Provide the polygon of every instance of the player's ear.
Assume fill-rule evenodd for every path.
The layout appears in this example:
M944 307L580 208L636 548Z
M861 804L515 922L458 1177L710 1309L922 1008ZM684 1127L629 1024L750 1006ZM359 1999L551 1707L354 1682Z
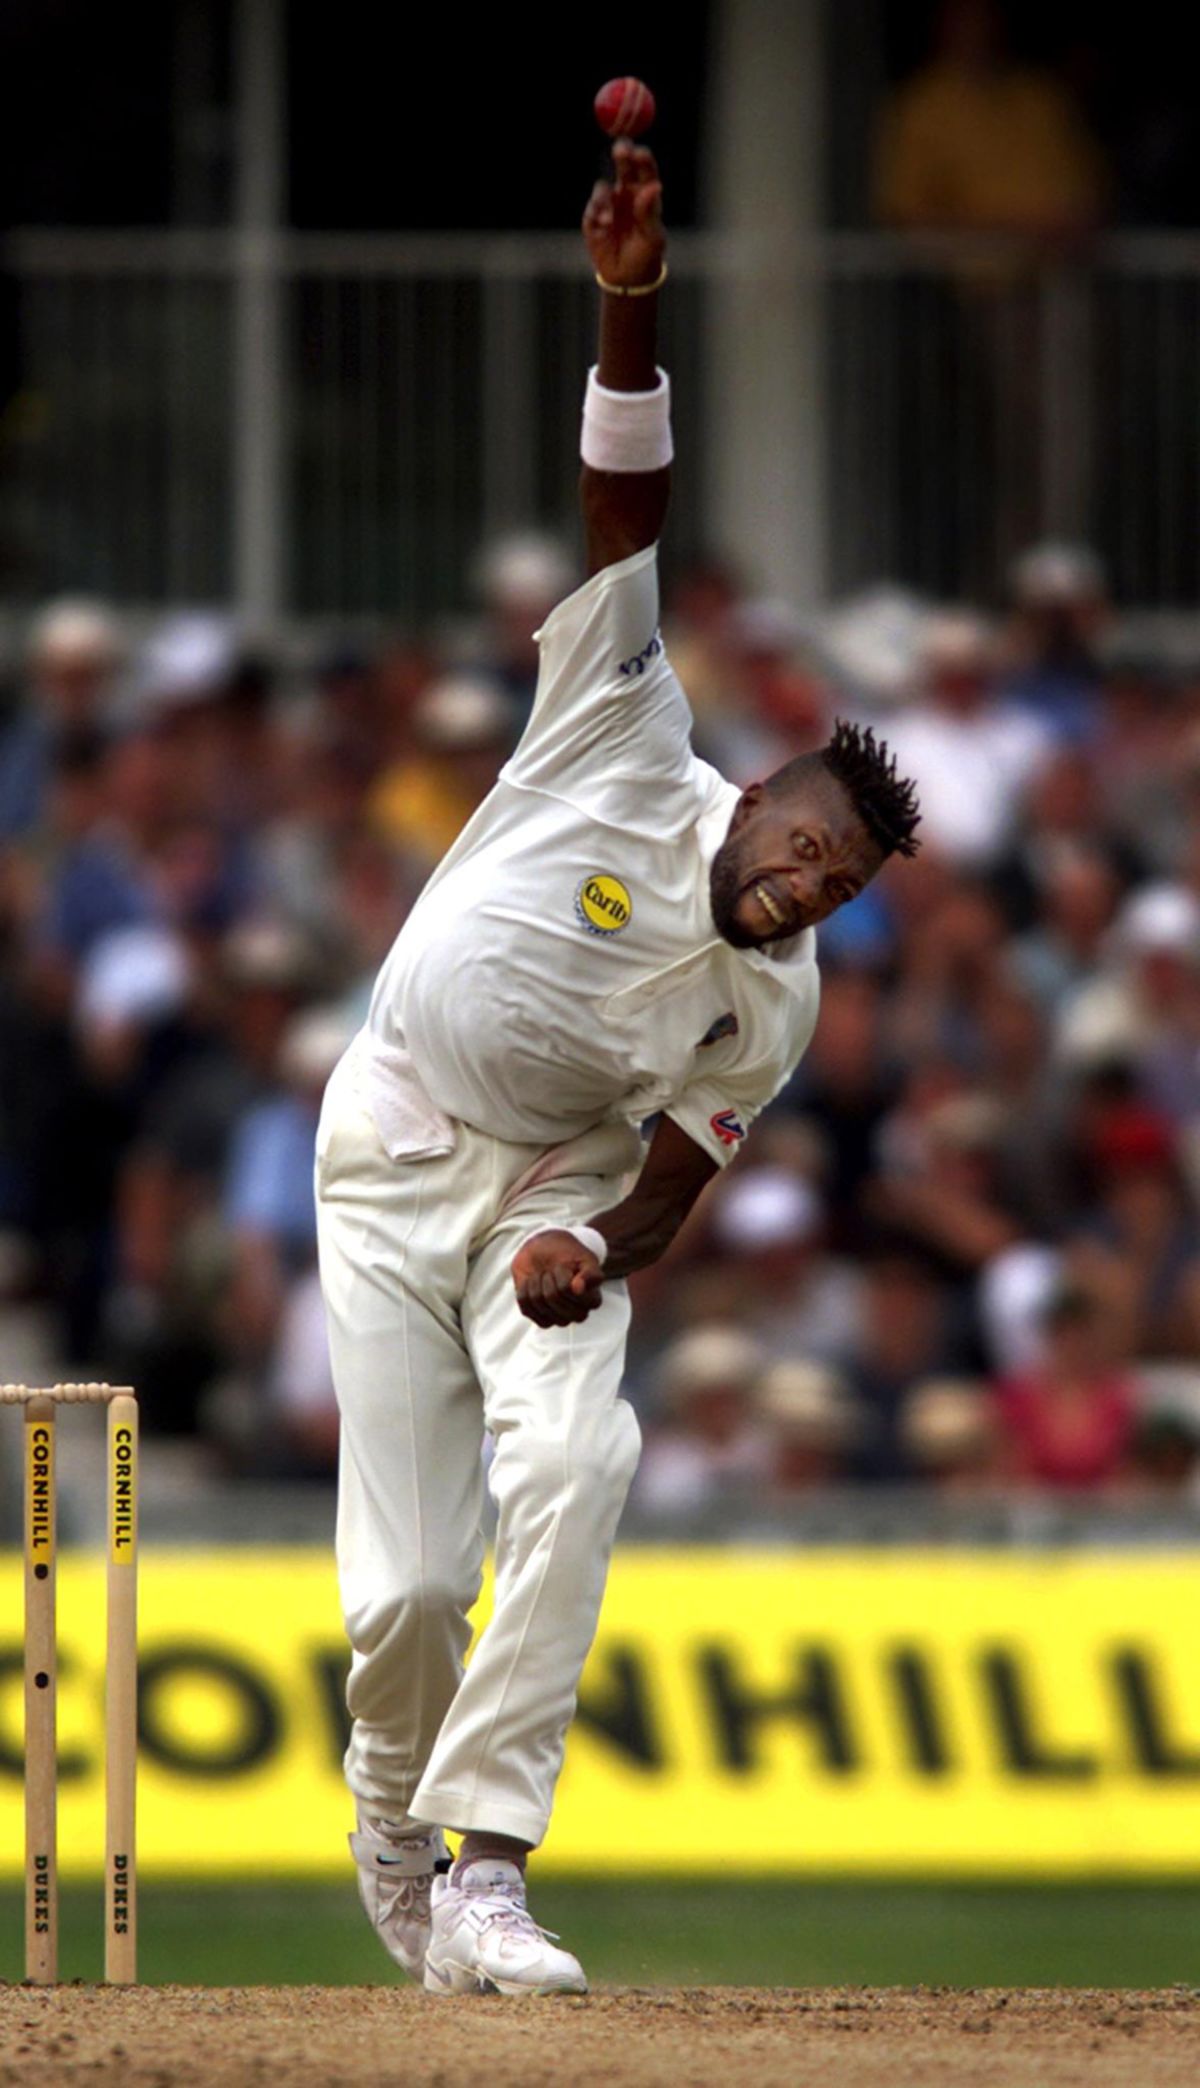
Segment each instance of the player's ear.
M746 787L734 809L730 824L730 831L736 831L761 804L766 793L766 787L762 782L756 782Z

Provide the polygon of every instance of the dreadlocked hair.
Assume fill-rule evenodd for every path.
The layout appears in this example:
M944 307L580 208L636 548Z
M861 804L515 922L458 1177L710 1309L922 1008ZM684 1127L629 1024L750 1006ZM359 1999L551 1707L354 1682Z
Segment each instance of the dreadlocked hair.
M912 858L921 846L914 833L921 819L914 780L898 777L895 756L891 755L885 741L877 740L871 727L862 728L843 720L836 720L831 738L816 756L824 768L838 781L852 802L861 820L886 856L894 852Z

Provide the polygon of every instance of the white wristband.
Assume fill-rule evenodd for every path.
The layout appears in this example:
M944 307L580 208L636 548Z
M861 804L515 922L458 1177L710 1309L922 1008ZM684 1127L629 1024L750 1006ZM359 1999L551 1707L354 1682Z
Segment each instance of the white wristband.
M541 1234L550 1231L560 1231L570 1233L603 1267L608 1255L608 1243L596 1228L585 1224L551 1224L539 1225L521 1240L514 1253L520 1253L527 1244Z
M618 392L600 385L596 368L590 369L583 411L581 454L584 463L597 470L616 473L646 473L665 468L673 458L670 412L670 381L665 371L658 369L658 388L649 392Z

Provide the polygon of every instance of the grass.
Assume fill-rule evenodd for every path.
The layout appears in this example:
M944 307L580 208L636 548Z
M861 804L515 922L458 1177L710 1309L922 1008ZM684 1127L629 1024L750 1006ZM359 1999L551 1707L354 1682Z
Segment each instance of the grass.
M1200 1886L989 1886L735 1881L547 1881L536 1889L536 1914L578 1952L594 1981L639 1985L1075 1985L1155 1987L1196 1981ZM144 1982L196 1985L376 1984L389 1979L390 1963L369 1935L350 1879L345 1887L277 1880L229 1885L144 1884L141 1891L140 1968ZM75 1886L62 1891L60 1948L61 1977L95 1980L101 1971L100 1890ZM22 1977L22 1895L9 1886L0 1891L0 1980Z

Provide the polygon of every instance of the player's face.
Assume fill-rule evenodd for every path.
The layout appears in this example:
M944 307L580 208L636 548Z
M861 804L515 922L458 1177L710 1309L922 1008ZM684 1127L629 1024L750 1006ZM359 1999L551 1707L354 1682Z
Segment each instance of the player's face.
M713 917L719 933L735 947L756 947L787 938L822 921L862 890L881 866L883 855L840 788L808 787L784 797L774 797L757 784L748 788L736 807L727 837L713 861L710 884Z

